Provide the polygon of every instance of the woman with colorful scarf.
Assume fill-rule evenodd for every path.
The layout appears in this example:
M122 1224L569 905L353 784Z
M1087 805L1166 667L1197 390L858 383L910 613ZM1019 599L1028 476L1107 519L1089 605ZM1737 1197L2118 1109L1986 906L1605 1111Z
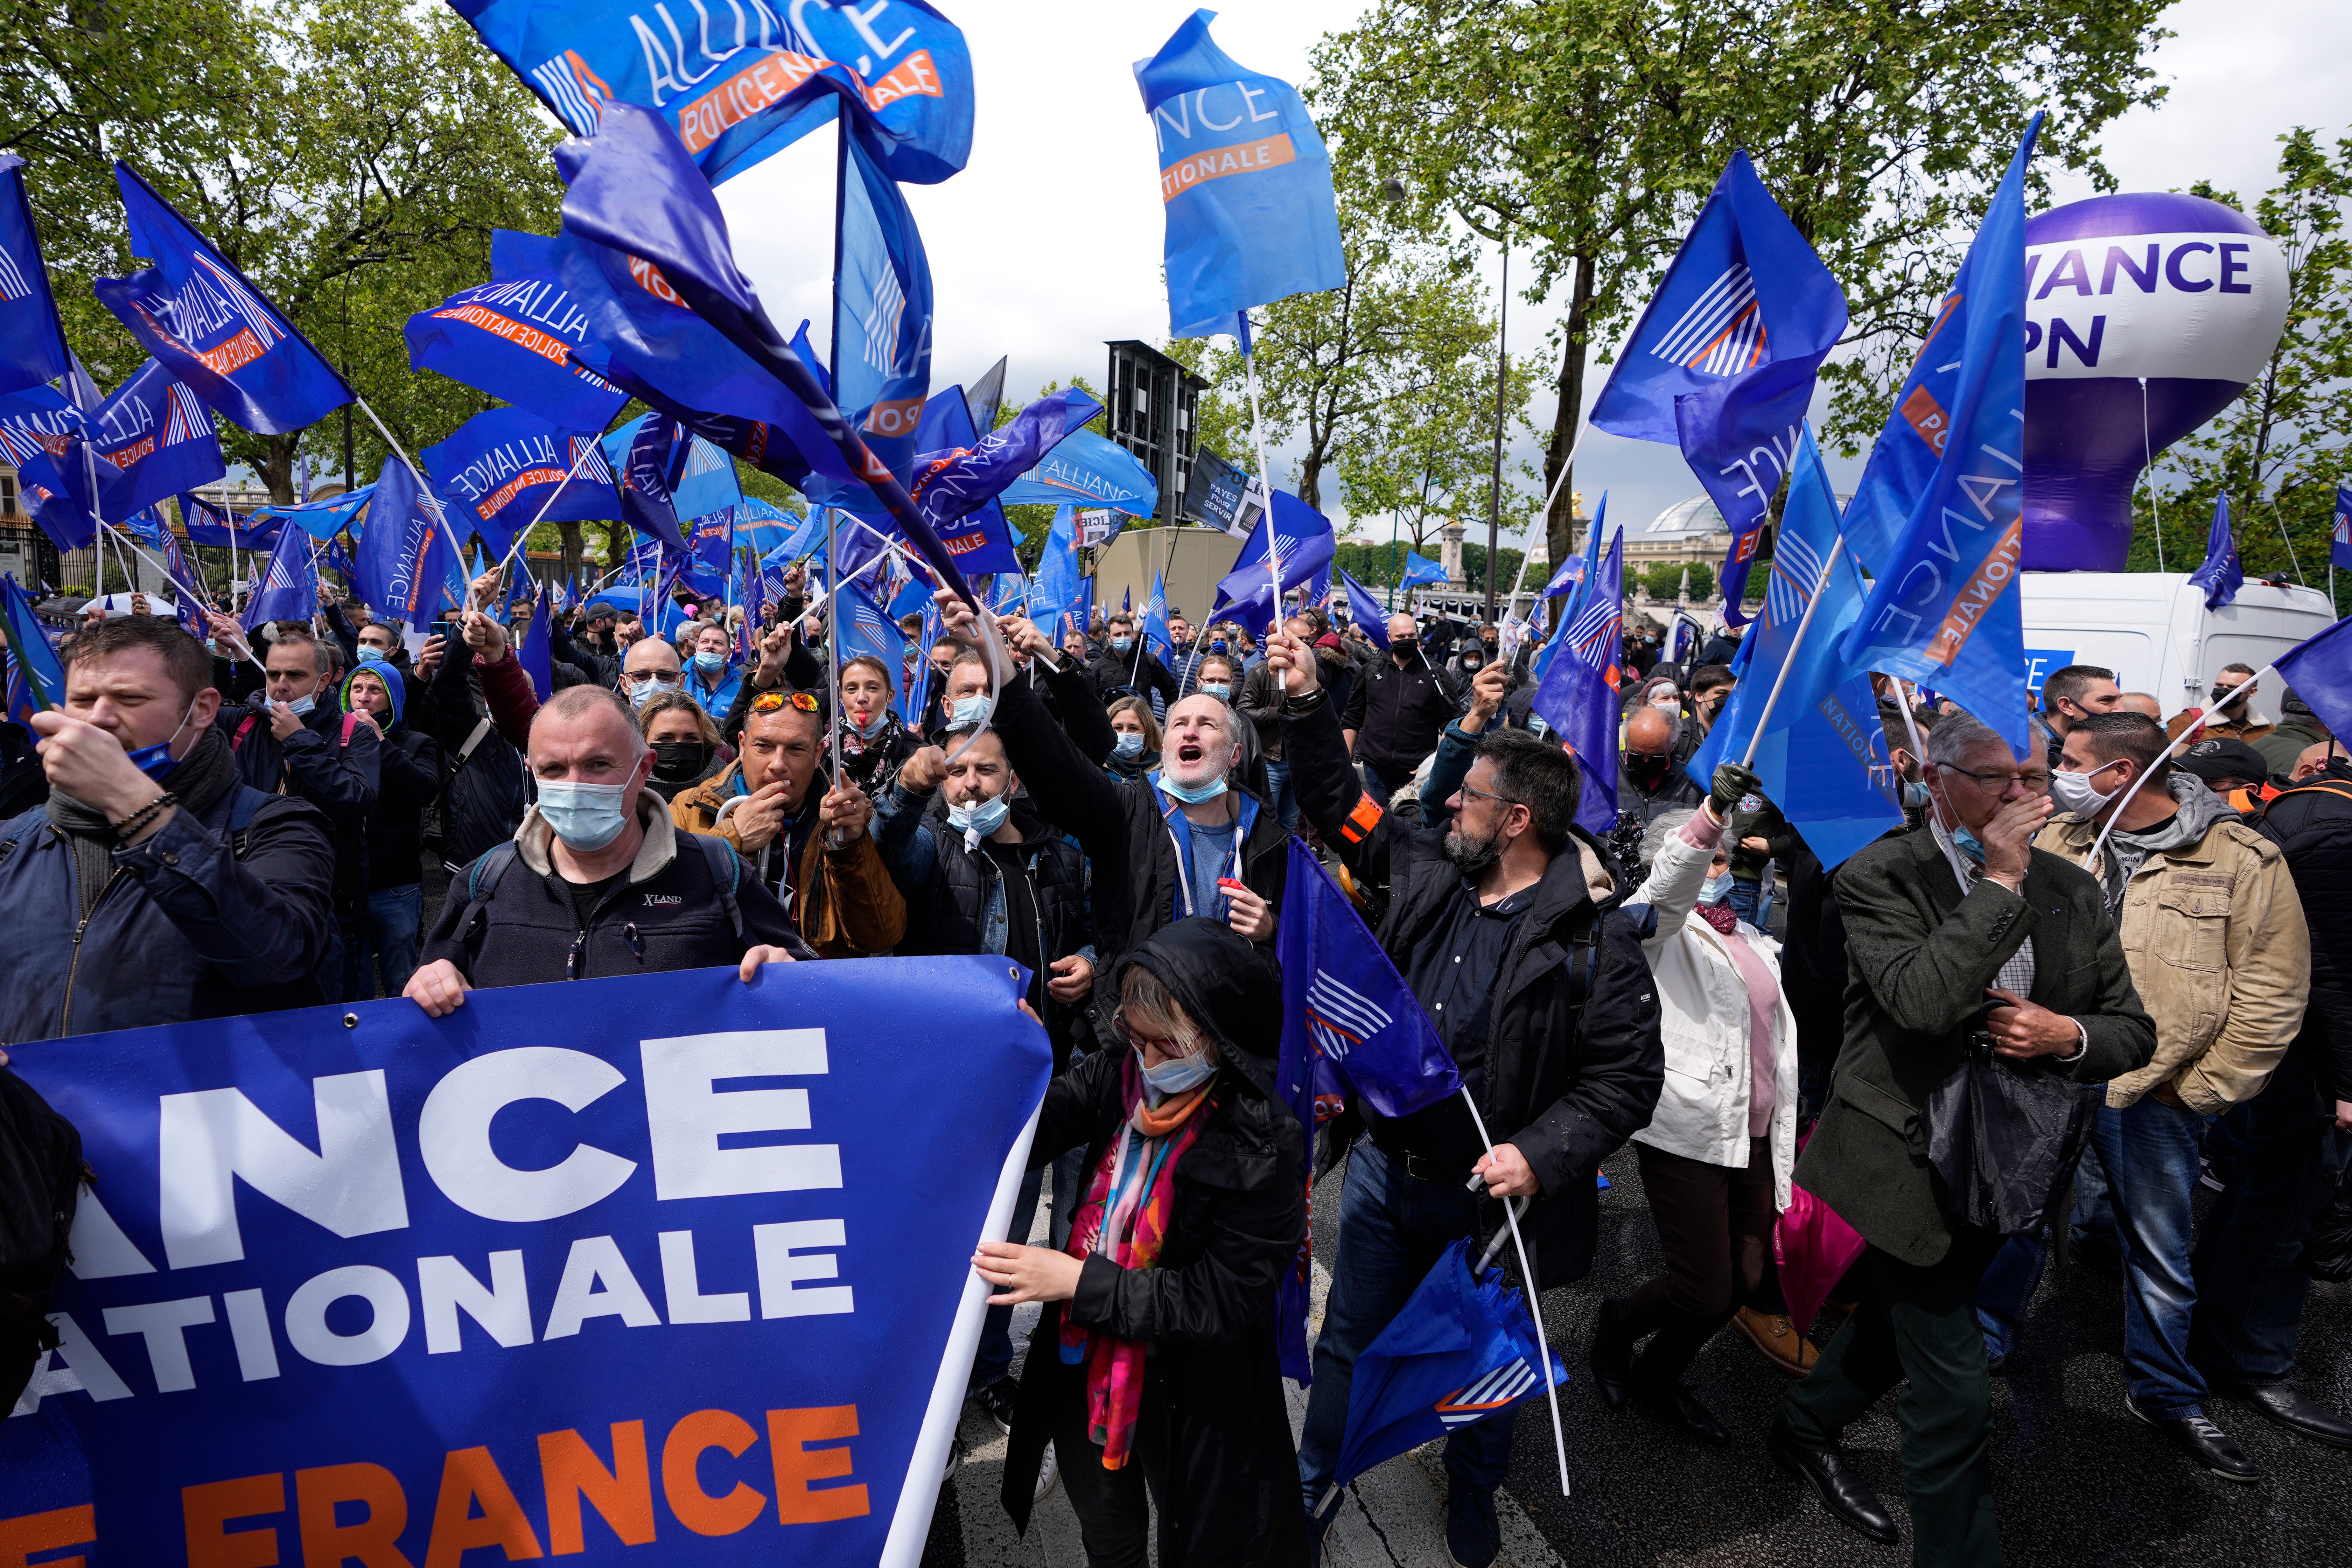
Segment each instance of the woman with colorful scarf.
M1683 1380L1701 1348L1737 1313L1744 1331L1784 1371L1798 1375L1811 1365L1812 1351L1781 1310L1756 1306L1779 1215L1790 1204L1798 1097L1795 1021L1780 984L1778 945L1733 913L1725 831L1738 803L1759 787L1754 773L1729 762L1717 767L1709 799L1696 810L1663 813L1650 828L1651 874L1624 911L1636 924L1659 995L1665 1072L1653 1120L1631 1140L1667 1266L1664 1273L1601 1305L1591 1356L1596 1390L1612 1410L1636 1396L1681 1431L1707 1444L1726 1445L1729 1436Z
M1123 1048L1095 1052L1049 1087L1029 1159L1034 1168L1083 1144L1087 1179L1066 1250L984 1242L973 1261L998 1305L1045 1301L1023 1375L1003 1481L1003 1505L1024 1530L1045 1446L1053 1443L1093 1568L1139 1568L1147 1561L1147 1487L1157 1513L1160 1568L1304 1564L1307 1540L1276 1344L1274 1306L1283 1271L1293 1265L1307 1226L1300 1126L1272 1092L1280 1034L1281 978L1271 959L1224 924L1195 917L1168 925L1129 953L1117 976Z

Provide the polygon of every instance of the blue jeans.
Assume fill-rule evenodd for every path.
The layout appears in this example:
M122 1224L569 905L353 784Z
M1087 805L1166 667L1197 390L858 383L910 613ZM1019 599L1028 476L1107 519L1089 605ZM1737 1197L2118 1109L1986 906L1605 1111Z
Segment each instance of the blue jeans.
M1349 1156L1323 1327L1315 1345L1310 1398L1298 1451L1302 1492L1311 1517L1333 1479L1344 1437L1354 1364L1424 1279L1450 1241L1476 1235L1478 1198L1462 1187L1412 1178L1367 1138L1358 1141ZM1507 1474L1515 1411L1456 1428L1447 1437L1443 1461L1450 1478L1483 1491L1491 1491Z
M1299 806L1291 781L1291 774L1286 761L1268 759L1265 763L1268 784L1278 816L1286 831L1295 831L1297 824Z
M365 954L359 966L357 1000L370 996L368 963L371 958L384 997L398 996L417 965L423 901L422 885L413 884L404 887L381 889L369 893L365 919Z
M1738 919L1760 930L1759 910L1762 906L1762 881L1735 878L1727 900L1727 905Z
M2215 1374L2254 1384L2284 1383L2294 1372L2300 1313L2312 1281L2294 1263L2303 1241L2332 1195L2328 1177L2344 1164L2347 1139L2332 1129L2332 1108L2324 1104L2306 1066L2292 1050L2259 1096L2237 1109L2244 1134L2233 1176L2207 1213L2194 1263L2199 1297L2189 1350L2197 1364Z
M1369 762L1362 762L1360 765L1365 775L1367 787L1385 812L1395 793L1412 782L1414 770L1410 767L1399 770L1387 768Z
M1979 1282L1973 1308L1985 1340L1988 1360L2004 1358L2014 1350L2020 1324L2045 1266L2048 1249L2047 1219L2043 1226L2032 1232L2010 1236Z
M2192 1272L2193 1202L2200 1173L2200 1145L2205 1118L2195 1111L2168 1104L2151 1093L2122 1110L2101 1105L2093 1135L2114 1201L2125 1267L2125 1354L2128 1389L2137 1407L2153 1418L2201 1414L2207 1384L2189 1356L2190 1331L2197 1307L2197 1287Z

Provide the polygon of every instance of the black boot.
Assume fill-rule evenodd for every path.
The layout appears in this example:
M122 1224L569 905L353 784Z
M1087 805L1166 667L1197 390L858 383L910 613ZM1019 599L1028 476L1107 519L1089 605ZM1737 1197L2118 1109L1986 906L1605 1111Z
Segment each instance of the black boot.
M1768 1430L1767 1446L1775 1459L1810 1482L1828 1510L1843 1523L1878 1542L1893 1545L1899 1538L1897 1529L1878 1498L1851 1469L1838 1447L1815 1447L1801 1444L1788 1426L1785 1411L1776 1413Z
M1620 1327L1624 1305L1621 1299L1610 1298L1601 1302L1590 1359L1595 1387L1605 1404L1612 1410L1623 1408L1630 1393L1629 1378L1634 1352L1634 1336Z

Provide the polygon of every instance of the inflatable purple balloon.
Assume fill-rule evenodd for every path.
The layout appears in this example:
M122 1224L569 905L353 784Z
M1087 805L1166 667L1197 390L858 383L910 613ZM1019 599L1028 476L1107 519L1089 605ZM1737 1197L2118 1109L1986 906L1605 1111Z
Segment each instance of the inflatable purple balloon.
M2245 215L2210 200L2178 193L2101 195L2042 213L2026 224L2026 388L2022 563L2029 570L2122 571L2132 539L2132 489L2149 458L2215 416L2259 375L2281 336L2287 307L2286 265L2278 245Z

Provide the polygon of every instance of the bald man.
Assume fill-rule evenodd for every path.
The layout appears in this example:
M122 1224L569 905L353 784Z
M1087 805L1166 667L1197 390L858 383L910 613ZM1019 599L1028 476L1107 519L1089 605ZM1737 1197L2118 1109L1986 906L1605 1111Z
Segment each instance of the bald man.
M1400 614L1389 619L1390 657L1371 666L1367 678L1354 682L1341 727L1356 736L1354 753L1376 798L1384 805L1411 779L1421 763L1433 752L1444 730L1462 710L1450 689L1422 654L1412 616Z
M2135 712L2161 721L2162 714L2158 700L2152 694L2145 692L2128 692L2123 694L2116 710Z
M1644 827L1666 809L1695 807L1706 795L1673 762L1682 737L1683 719L1666 710L1646 705L1637 708L1625 725L1621 753L1618 806L1621 812L1634 813Z

